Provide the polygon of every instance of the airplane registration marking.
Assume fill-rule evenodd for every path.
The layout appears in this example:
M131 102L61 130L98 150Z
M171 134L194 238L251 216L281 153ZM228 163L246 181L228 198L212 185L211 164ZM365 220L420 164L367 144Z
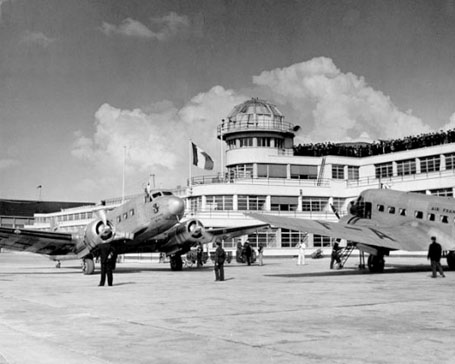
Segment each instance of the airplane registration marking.
M442 211L440 212L444 213L455 214L455 210L453 209L446 208L442 208ZM438 207L431 207L430 210L431 211L439 212L440 210L440 208Z

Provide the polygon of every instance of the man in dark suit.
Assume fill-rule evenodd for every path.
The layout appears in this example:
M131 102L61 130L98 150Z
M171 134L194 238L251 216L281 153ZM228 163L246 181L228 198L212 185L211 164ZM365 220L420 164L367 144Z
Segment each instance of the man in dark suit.
M105 286L106 275L108 282L108 286L113 286L113 270L115 262L116 256L114 249L110 244L106 243L101 245L100 243L99 248L101 267L101 277L100 281L99 286Z
M221 241L217 238L216 243L217 247L215 253L214 269L215 271L216 281L224 281L224 263L226 258L226 254L224 250L221 245Z
M440 244L436 242L436 237L432 236L434 237L431 237L432 242L429 246L427 257L428 260L429 258L431 262L432 272L432 278L436 278L437 276L437 270L438 270L441 276L445 277L440 261L442 253L442 248Z

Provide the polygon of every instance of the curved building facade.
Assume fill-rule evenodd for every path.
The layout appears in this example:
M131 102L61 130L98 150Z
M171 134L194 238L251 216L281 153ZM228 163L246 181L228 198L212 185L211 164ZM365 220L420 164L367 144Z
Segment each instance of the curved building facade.
M413 149L393 147L394 143L364 143L307 145L298 147L294 145L294 138L299 127L287 121L276 106L264 100L253 98L235 107L217 128L217 137L225 143L224 162L225 166L223 177L192 177L187 206L189 214L200 219L208 227L232 226L257 223L245 215L250 211L267 211L286 216L337 221L328 201L343 215L349 202L365 189L386 187L401 190L452 196L455 183L455 139L440 138L439 142L428 144L414 140ZM224 242L226 248L235 248L238 242L243 242L248 239L253 246L262 243L279 254L293 248L300 240L305 239L310 248L331 247L331 238L282 229L275 226L271 231L261 232L232 241Z

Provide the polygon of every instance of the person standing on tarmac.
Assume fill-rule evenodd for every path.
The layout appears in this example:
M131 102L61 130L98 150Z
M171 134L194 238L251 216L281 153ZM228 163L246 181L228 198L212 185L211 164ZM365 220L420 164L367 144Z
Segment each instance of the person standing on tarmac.
M216 281L224 281L224 263L226 258L226 254L224 250L221 245L221 241L217 238L216 243L217 247L215 252L215 256L214 267Z
M116 256L114 248L110 244L106 243L104 244L100 244L99 247L101 267L101 276L99 286L105 286L106 275L108 282L108 286L113 286L113 270L115 262Z
M203 266L203 248L201 243L198 243L196 251L197 263L197 267L199 268Z
M341 262L339 254L340 250L340 248L338 242L334 242L333 248L332 249L330 265L330 269L333 269L334 264L335 260L338 265L339 268L341 263Z
M264 247L262 243L259 243L258 248L258 261L260 266L264 265L263 264L263 257Z
M306 245L304 241L300 241L297 247L298 249L298 258L297 265L305 265L305 253Z
M252 255L252 249L248 241L246 241L244 246L246 261L249 266L251 265Z
M440 261L442 253L442 248L440 244L436 242L436 237L432 235L431 239L432 243L429 246L427 257L428 260L429 258L431 262L432 272L432 278L436 278L437 276L437 270L438 270L441 276L445 277Z

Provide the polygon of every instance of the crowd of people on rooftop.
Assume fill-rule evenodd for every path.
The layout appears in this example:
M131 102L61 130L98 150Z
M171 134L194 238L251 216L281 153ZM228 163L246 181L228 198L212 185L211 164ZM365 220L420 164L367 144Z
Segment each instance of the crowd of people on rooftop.
M294 147L294 155L299 156L319 156L333 155L353 157L364 157L389 153L420 148L425 147L455 142L455 128L449 130L422 134L414 136L409 136L399 139L383 140L375 141L371 143L362 142L354 143L334 143L330 142L310 144L300 144Z

